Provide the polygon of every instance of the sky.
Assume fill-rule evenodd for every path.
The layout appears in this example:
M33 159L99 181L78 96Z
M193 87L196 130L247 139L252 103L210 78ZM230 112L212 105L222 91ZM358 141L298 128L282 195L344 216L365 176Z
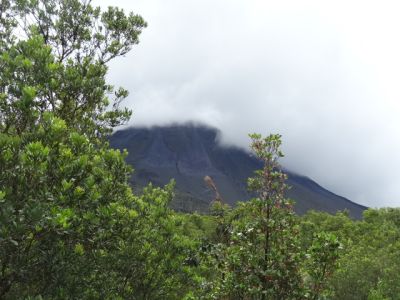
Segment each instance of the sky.
M326 188L355 202L373 207L400 206L400 40L400 1L385 1L257 0L122 0L118 1L96 0L102 6L115 5L143 16L149 24L142 34L140 43L129 54L111 63L108 78L113 85L126 87L131 92L124 104L133 109L132 126L148 126L191 121L200 122L219 128L222 132L222 143L248 148L248 133L281 133L283 141L283 149L286 155L281 163L288 169L310 177Z

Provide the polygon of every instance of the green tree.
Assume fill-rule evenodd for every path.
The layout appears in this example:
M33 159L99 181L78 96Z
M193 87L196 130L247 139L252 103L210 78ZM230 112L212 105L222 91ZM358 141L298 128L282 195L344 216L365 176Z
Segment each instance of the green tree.
M138 42L138 36L146 24L140 16L111 7L102 12L88 1L68 0L0 0L0 239L0 299L18 299L39 296L50 299L174 299L182 297L190 286L190 271L184 263L186 257L183 249L190 249L191 244L180 231L180 222L167 206L172 197L171 188L161 189L148 188L139 196L133 194L128 184L130 169L124 161L125 153L110 149L106 140L113 128L127 121L131 112L118 106L127 93L124 89L115 89L106 83L107 62L126 53Z
M335 291L335 299L342 299L344 296L347 299L397 299L400 297L399 278L398 269L400 265L400 221L400 209L367 209L363 215L363 220L359 221L353 221L351 233L347 234L348 240L346 250L339 261L340 267L333 275L331 281Z
M279 135L271 135L262 139L260 135L253 134L251 147L255 154L264 164L263 169L256 171L255 177L249 179L249 187L257 193L257 197L246 203L242 203L225 216L229 221L222 222L229 231L229 236L219 243L210 245L205 251L205 263L215 270L204 286L204 298L217 299L318 299L326 293L326 280L334 268L338 253L339 244L336 238L330 234L321 233L312 237L312 245L307 249L301 249L298 220L293 211L293 203L284 197L286 175L279 168L278 159L283 156L280 150L281 141Z
M3 29L1 43L1 67L0 90L1 94L0 127L3 132L15 132L20 133L24 130L28 130L39 122L43 112L51 112L65 121L68 127L73 128L92 139L110 133L110 129L128 120L131 114L129 110L119 108L120 103L127 95L127 91L121 88L116 90L104 81L108 69L106 63L119 56L126 54L138 41L138 37L146 24L141 17L132 13L128 15L118 8L110 7L104 12L90 4L91 1L69 0L60 1L52 0L2 0L0 8L0 25ZM21 99L28 90L32 97Z
M339 212L335 215L319 212L309 212L301 218L301 227L302 241L306 247L312 243L312 237L320 231L334 234L339 237L344 246L338 261L339 268L334 271L328 282L332 292L329 299L398 299L400 295L398 283L400 279L398 271L400 264L399 255L400 221L400 210L395 208L384 208L380 209L369 209L364 212L362 220L352 220L346 212Z
M121 208L134 212L136 205L127 182L130 169L124 162L124 156L118 151L107 149L98 149L91 144L85 136L69 129L64 121L46 112L35 131L25 132L19 135L0 134L0 178L2 195L0 217L0 261L2 269L0 291L2 296L9 294L11 299L36 294L57 296L63 298L69 296L81 297L81 290L89 291L94 274L98 267L97 258L100 253L115 250L117 240L112 234L118 232L118 225L122 219Z
M190 252L194 250L197 244L193 239L183 234L182 217L176 214L169 208L173 195L174 182L172 182L164 188L155 188L150 185L144 189L143 194L137 197L136 201L139 205L135 211L138 215L134 218L127 218L123 226L123 239L119 240L119 250L109 258L104 259L106 264L112 262L111 273L105 274L106 277L112 274L116 277L110 281L109 289L118 291L118 295L124 299L183 299L187 292L196 288L194 269L187 262ZM103 290L105 285L100 280Z

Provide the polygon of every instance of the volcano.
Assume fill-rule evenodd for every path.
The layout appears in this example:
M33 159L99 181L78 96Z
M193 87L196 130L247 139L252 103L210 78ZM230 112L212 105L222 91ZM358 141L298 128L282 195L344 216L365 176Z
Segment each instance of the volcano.
M238 201L245 201L254 196L247 189L247 178L253 176L254 171L262 167L261 162L245 150L240 148L223 146L218 142L220 133L217 129L204 126L190 124L145 128L129 128L115 132L110 139L110 146L117 149L127 149L129 153L126 160L135 170L130 180L133 189L138 191L151 182L154 186L162 186L168 183L173 178L176 182L176 196L171 204L173 208L179 211L190 212L196 211L203 212L207 211L211 203L215 198L215 193L203 178L211 178L217 189L220 198L227 204L234 205ZM286 196L295 201L295 211L302 215L310 209L332 213L348 209L350 216L359 219L366 208L334 193L324 188L314 181L307 177L284 169L288 177L287 183L290 187Z

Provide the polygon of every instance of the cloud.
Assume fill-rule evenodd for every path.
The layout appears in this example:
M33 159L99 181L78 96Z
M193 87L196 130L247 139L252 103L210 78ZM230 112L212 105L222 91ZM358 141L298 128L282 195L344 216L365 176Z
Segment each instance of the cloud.
M325 187L354 201L371 206L400 206L399 176L400 160L400 90L398 86L400 79L400 38L397 31L400 21L396 14L400 7L394 0L379 4L375 1L320 1L210 0L126 1L117 4L140 14L148 21L149 26L143 33L141 42L127 57L119 59L111 65L109 78L112 83L126 87L131 93L125 104L134 110L132 125L160 125L172 122L201 121L220 128L223 133L223 142L247 147L249 131L265 133L276 132L282 134L286 156L284 164L287 168L311 177ZM102 6L115 3L101 0Z

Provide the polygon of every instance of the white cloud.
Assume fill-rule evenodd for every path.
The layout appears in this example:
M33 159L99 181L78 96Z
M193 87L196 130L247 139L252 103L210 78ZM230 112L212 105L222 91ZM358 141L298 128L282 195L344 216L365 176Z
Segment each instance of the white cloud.
M110 80L129 89L132 93L126 103L134 109L133 125L149 125L193 120L205 122L218 127L224 132L224 142L247 146L247 133L254 131L264 133L275 132L282 133L287 157L284 163L288 168L309 176L327 188L360 203L372 206L400 206L399 176L400 160L400 88L400 38L398 31L400 20L397 15L400 5L395 1L334 1L208 0L152 0L118 1L123 8L142 14L150 25L143 33L141 43L125 58L119 59L111 65ZM102 6L115 3L101 0Z

